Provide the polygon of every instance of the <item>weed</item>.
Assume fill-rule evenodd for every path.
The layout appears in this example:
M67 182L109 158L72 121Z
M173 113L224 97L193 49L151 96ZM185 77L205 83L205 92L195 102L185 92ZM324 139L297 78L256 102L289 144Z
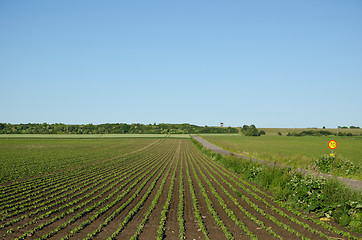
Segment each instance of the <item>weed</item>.
M323 155L320 157L312 163L309 167L311 169L326 173L332 173L336 175L342 175L347 176L352 175L359 172L360 171L360 167L356 165L351 161L340 156L337 156Z

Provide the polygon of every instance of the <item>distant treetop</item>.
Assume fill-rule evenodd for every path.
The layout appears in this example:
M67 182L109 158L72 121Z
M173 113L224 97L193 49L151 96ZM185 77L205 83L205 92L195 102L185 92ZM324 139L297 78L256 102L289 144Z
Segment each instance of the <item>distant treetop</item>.
M110 123L95 125L91 124L79 125L68 125L60 123L50 124L44 123L40 124L36 123L20 124L0 123L0 134L122 134L126 133L135 134L187 134L210 133L238 133L237 128L227 127L213 127L207 126L203 127L186 123L182 124L175 124L161 123L157 125L156 123L152 124L145 124L135 123L131 124L121 123Z

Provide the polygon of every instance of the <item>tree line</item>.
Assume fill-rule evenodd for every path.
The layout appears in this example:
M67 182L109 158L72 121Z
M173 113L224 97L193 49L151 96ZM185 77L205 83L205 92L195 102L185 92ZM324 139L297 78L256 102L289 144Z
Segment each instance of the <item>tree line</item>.
M357 136L359 135L357 134L353 134L349 132L348 133L344 132L333 132L325 130L314 131L312 130L306 130L308 131L304 131L297 133L299 132L288 132L287 136ZM282 135L280 132L277 134ZM362 134L359 134L361 137L362 135Z
M122 123L110 123L94 125L95 124L73 125L58 123L53 124L43 123L13 124L8 123L0 123L0 134L123 134L127 133L132 134L187 134L210 133L239 133L237 128L228 127L198 126L185 123L183 124L171 124L165 123L155 124L146 124L134 123L130 124Z

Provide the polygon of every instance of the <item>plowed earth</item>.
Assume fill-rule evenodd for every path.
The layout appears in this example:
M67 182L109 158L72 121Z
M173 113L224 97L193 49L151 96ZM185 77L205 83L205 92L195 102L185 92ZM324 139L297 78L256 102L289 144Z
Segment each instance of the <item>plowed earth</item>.
M290 211L275 201L271 193L266 192L240 178L235 174L201 153L188 139L162 139L128 154L89 164L77 169L72 169L1 186L0 211L0 238L5 239L159 239L311 239L360 239L360 235L329 223L325 223L299 212Z

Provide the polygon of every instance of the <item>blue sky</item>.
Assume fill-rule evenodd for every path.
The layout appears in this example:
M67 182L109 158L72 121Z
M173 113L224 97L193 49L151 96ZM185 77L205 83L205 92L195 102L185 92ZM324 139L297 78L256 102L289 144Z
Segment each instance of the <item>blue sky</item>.
M254 124L258 127L313 127L362 126L362 0L341 1L337 0L283 1L80 1L10 1L0 0L0 99L1 103L0 122L19 123L38 122L79 124L119 122L134 123L189 123L199 125L218 125L221 120L227 126L241 126L245 124Z

